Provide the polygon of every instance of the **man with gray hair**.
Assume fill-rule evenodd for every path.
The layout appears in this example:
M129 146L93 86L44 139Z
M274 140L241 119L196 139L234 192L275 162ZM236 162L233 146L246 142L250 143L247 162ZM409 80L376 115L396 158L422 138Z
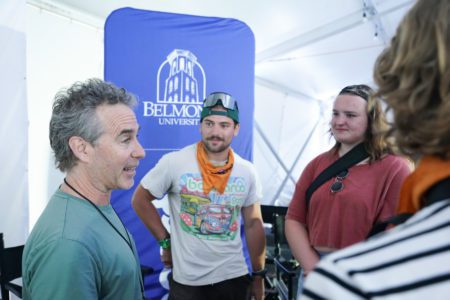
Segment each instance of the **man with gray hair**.
M139 128L133 108L136 104L136 99L124 90L99 79L91 79L84 82L78 82L66 90L59 92L55 98L50 125L50 143L54 152L56 166L66 174L64 181L53 195L34 227L26 243L23 258L23 299L143 299L143 288L139 260L133 239L110 204L111 192L115 189L127 189L133 186L137 166L145 153L137 138Z

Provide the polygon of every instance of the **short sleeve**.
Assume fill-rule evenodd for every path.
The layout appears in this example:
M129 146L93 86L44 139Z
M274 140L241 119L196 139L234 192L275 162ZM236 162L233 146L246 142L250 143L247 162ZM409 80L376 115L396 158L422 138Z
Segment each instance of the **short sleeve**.
M244 206L249 206L257 202L260 202L262 198L262 187L260 179L253 164L249 164L250 175L249 178L249 191L248 196L245 202Z
M410 168L405 158L395 157L394 161L387 172L388 176L386 181L386 185L385 189L383 193L384 196L382 200L380 209L377 215L376 221L382 221L396 214L397 207L399 201L401 188L405 179L411 172Z
M64 239L60 239L51 244L34 255L32 264L28 270L28 274L24 274L26 278L28 287L28 293L32 299L98 299L98 293L101 284L99 268L96 263L94 258L84 246L78 242Z
M171 169L170 164L170 154L165 154L167 155L162 156L156 165L143 177L141 181L141 185L146 189L154 196L159 199L163 197L171 187L171 178L170 174Z

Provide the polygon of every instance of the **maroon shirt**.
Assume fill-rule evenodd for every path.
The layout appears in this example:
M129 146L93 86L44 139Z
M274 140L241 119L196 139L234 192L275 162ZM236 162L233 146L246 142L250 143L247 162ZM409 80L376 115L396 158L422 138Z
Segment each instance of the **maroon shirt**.
M287 213L286 218L300 222L306 226L309 234L309 239L312 246L335 248L339 249L364 240L375 222L396 214L396 209L402 183L410 172L408 165L405 159L392 155L388 155L381 159L370 164L356 165L350 168L347 176L342 181L344 189L336 193L331 192L330 187L335 180L335 176L323 184L312 194L307 215L305 209L305 192L315 178L326 168L339 158L333 149L318 156L307 165L296 185L295 191Z

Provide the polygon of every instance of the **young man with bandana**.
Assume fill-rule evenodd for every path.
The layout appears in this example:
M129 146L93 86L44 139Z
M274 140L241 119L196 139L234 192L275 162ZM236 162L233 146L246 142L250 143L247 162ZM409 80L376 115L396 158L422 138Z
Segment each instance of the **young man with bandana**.
M264 294L263 278L265 273L265 237L259 202L262 196L260 182L252 164L242 158L232 150L230 144L239 131L239 112L236 100L228 94L220 92L211 93L205 100L201 116L200 132L202 137L200 142L163 156L153 169L146 174L137 188L132 201L134 208L140 218L160 244L162 249L161 259L165 266L173 268L170 283L169 299L175 300L204 299L262 299ZM158 212L151 201L162 198L166 194L168 195L171 219L170 224L170 235L163 225ZM245 260L240 232L241 219L244 224L246 241L253 271L249 273Z

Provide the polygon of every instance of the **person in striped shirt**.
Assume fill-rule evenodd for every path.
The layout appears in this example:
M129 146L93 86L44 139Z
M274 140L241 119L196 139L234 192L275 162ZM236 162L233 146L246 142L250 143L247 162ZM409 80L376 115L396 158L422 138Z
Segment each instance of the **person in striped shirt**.
M379 89L375 96L383 97L393 114L393 126L388 134L395 137L400 151L414 159L417 164L415 171L406 178L401 190L398 212L412 215L406 222L368 240L332 253L320 261L306 279L301 299L450 299L450 116L450 0L418 0L401 22L390 46L379 56L375 65L374 77Z

